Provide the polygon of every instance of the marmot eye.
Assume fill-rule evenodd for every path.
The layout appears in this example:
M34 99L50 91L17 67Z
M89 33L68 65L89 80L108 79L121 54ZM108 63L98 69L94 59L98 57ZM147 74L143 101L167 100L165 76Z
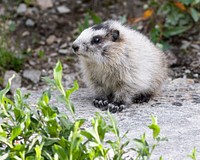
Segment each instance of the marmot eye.
M91 44L92 43L93 44L97 44L101 42L101 37L100 36L97 36L93 37Z

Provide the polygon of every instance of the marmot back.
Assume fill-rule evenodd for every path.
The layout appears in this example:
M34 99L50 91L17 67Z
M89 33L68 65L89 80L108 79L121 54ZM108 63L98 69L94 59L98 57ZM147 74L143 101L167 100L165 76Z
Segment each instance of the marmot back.
M105 110L109 109L112 112L121 111L126 104L148 102L150 98L158 93L162 83L166 79L167 71L165 57L164 53L160 50L146 37L140 33L120 24L118 21L110 20L101 24L93 26L84 30L74 42L72 46L74 51L80 58L85 83L95 92L97 97L94 101L94 105Z

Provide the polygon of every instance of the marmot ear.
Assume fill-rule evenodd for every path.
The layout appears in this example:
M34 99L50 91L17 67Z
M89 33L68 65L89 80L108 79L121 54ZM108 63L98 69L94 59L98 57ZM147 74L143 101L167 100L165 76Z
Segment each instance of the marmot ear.
M118 40L120 35L119 30L112 30L111 32L112 38L113 43L114 42Z

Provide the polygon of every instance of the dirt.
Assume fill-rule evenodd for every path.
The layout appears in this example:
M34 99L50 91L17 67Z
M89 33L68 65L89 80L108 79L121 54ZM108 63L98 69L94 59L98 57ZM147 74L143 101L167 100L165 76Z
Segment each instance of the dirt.
M23 51L26 59L23 69L20 73L22 74L23 70L33 68L42 71L42 76L52 76L52 69L59 58L64 65L64 74L66 75L64 79L67 83L71 84L74 79L78 79L80 86L85 87L81 80L80 73L80 69L78 63L78 58L73 54L70 45L78 34L78 27L83 21L88 9L92 10L104 20L112 18L117 19L121 16L126 15L133 18L142 14L144 3L143 1L137 2L131 2L133 6L133 12L130 12L130 4L126 4L125 2L119 2L116 0L111 2L107 1L102 2L96 1L91 2L86 0L79 1L67 0L69 1L61 0L50 0L53 2L53 6L47 9L41 9L37 2L29 4L25 13L19 14L17 10L22 1L14 2L8 0L4 0L0 5L5 10L4 15L14 22L15 26L15 30L11 32L10 37L15 48L17 50ZM193 78L196 82L200 82L200 35L199 28L195 27L190 31L178 37L173 37L166 41L171 45L170 53L173 53L171 57L171 69L170 76L173 78L184 77ZM35 85L23 77L22 82L22 87L25 87L29 89L37 89L45 83L41 81ZM68 7L69 11L68 13L58 13L58 6L64 6ZM145 26L146 22L139 22L141 32L148 36ZM32 21L35 25L30 26L26 24L28 19Z

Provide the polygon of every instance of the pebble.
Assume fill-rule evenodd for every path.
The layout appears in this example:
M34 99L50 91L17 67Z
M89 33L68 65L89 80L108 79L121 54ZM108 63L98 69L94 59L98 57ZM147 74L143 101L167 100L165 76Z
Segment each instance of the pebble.
M34 69L26 69L25 71L24 69L23 76L23 77L30 80L34 83L38 83L40 80L41 75L41 71Z
M60 47L62 49L67 48L68 44L67 43L63 43Z
M12 81L11 86L11 90L10 88L11 93L14 93L16 89L21 87L21 76L17 73L15 71L9 70L11 71L6 71L5 75L4 76L4 82L3 83L4 87L7 85L8 81L8 79L12 77L14 73L15 77Z
M182 103L178 102L173 102L172 105L178 106L182 106Z
M26 4L22 3L18 6L17 11L18 14L22 14L26 13L27 9L27 8Z
M0 16L4 15L5 13L5 8L4 7L0 5Z
M186 74L190 74L192 72L188 69L186 69L185 72Z
M42 9L45 10L49 8L53 7L53 3L52 0L36 0L37 5Z
M49 45L53 44L56 40L57 39L55 35L51 35L47 38L46 42L48 46Z
M58 6L57 9L58 13L63 14L71 12L71 11L68 7L64 6Z
M69 53L69 50L67 49L59 49L58 52L60 54L65 55Z
M25 23L26 26L30 27L34 27L35 26L35 22L31 19L27 19Z
M22 34L23 37L30 35L30 32L26 31L25 30Z

